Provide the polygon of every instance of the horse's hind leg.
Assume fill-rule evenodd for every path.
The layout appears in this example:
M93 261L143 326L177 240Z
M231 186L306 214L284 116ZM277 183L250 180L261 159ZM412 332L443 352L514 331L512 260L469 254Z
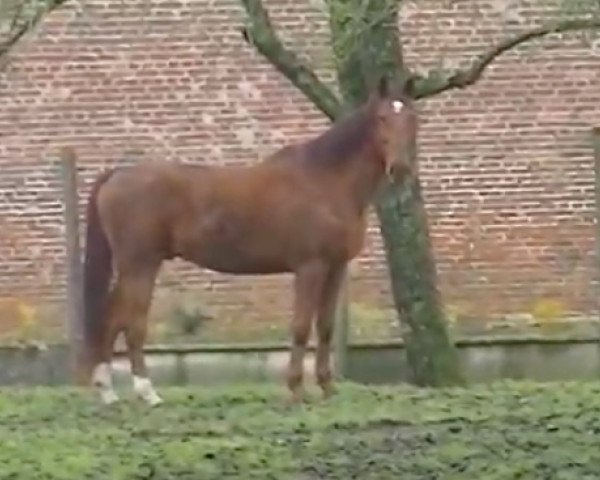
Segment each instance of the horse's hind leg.
M156 404L160 402L160 398L156 395L148 378L143 356L143 344L145 339L147 316L156 277L160 263L151 267L137 268L120 268L116 283L111 293L107 320L108 328L103 340L101 356L102 360L96 369L94 376L94 383L100 390L102 401L107 404L115 402L118 398L113 388L110 368L113 352L115 339L120 332L124 331L128 348L134 382L134 389L138 395L151 404Z
M131 370L133 378L133 387L136 395L150 405L157 405L162 403L162 399L156 392L148 375L147 369L143 352L143 348L147 334L147 314L133 316L125 332L131 366Z
M119 317L120 299L119 301L120 293L116 285L109 294L106 323L106 328L102 335L102 339L98 348L98 360L92 375L92 384L98 389L100 397L103 403L108 405L117 402L119 398L114 388L112 378L112 364L114 345L117 336L122 328L122 323Z
M340 290L346 270L345 265L332 267L328 274L323 288L316 320L317 344L315 359L315 373L317 381L323 392L325 398L331 396L334 392L332 377L330 357L332 336L334 328L335 314Z
M96 365L92 374L92 384L98 389L101 400L104 404L109 405L117 402L119 398L114 389L112 378L112 371L111 364L113 356L113 348L116 337L120 331L113 319L114 318L111 314L114 292L110 296L109 302L108 323L107 328L103 335L101 345L99 349L99 361Z
M303 266L296 272L295 281L295 289L294 310L292 322L292 344L287 375L287 382L291 395L291 403L297 403L303 399L303 366L306 347L310 334L313 319L317 311L318 304L327 271L326 267L323 263L316 261Z
M147 334L148 318L147 318L159 264L155 267L144 269L133 274L129 274L123 281L122 314L126 322L124 326L126 342L130 361L133 380L133 388L136 395L150 405L157 405L163 402L156 392L148 375L143 349Z

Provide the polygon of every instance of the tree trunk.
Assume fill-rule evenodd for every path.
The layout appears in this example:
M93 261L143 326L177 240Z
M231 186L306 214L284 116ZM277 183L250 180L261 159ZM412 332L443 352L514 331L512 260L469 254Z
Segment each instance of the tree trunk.
M435 265L430 242L426 214L419 179L415 177L406 181L401 187L387 185L381 194L376 206L389 267L394 302L403 324L403 332L408 364L412 373L412 379L415 384L423 386L437 386L462 384L463 380L456 351L448 336L445 319L437 290Z
M376 208L388 263L394 302L401 321L408 327L403 329L408 363L412 373L412 381L418 385L427 386L455 385L463 383L456 351L448 336L445 319L436 284L435 264L429 235L427 218L418 175L398 186L387 183L378 198ZM363 102L374 84L385 73L399 86L411 76L404 64L397 26L398 0L331 0L329 4L331 30L340 90L344 98L344 104L351 108ZM415 148L406 153L417 163L417 153Z

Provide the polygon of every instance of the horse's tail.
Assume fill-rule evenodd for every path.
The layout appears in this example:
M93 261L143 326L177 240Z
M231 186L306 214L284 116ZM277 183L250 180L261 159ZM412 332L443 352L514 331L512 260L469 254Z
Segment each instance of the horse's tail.
M85 252L83 274L83 301L84 305L83 328L83 333L86 350L97 355L106 329L106 312L108 296L112 272L112 253L108 238L101 222L98 207L98 195L101 188L112 175L115 170L110 170L100 175L92 187L87 206L87 223Z

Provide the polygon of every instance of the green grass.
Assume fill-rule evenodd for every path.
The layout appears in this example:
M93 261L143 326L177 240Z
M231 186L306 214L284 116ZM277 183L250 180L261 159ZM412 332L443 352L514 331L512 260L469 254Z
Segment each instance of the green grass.
M318 400L291 410L284 405L281 386L177 389L162 390L167 403L153 410L129 398L111 408L102 408L86 394L72 390L29 389L0 391L0 479L159 479L198 480L239 479L243 480L390 479L600 479L600 383L531 384L510 382L466 389L420 390L408 387L371 388L345 384L338 395L326 403Z

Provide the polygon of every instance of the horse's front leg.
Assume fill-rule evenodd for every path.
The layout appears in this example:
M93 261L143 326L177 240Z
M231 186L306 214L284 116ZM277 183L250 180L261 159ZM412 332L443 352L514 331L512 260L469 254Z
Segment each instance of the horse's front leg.
M319 304L316 323L317 337L318 341L316 350L315 361L315 374L317 381L323 392L325 399L334 393L330 356L331 358L331 344L334 328L337 305L341 288L346 270L346 264L333 266L329 271L322 292Z
M290 393L290 402L295 403L301 402L304 396L303 381L304 359L307 343L310 337L312 322L318 309L318 304L327 273L327 267L322 261L312 261L301 266L296 272L294 283L295 292L293 317L291 326L292 342L287 375L287 382Z

